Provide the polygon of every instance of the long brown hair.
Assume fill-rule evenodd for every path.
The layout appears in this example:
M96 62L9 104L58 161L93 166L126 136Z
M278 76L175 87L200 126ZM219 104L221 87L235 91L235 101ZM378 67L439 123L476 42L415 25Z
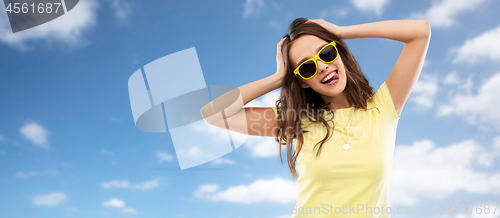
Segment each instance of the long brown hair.
M333 133L333 129L331 129L327 121L333 121L333 111L328 108L329 102L325 103L320 94L315 91L310 87L306 89L301 88L298 77L294 75L292 66L289 56L289 49L297 38L304 35L313 35L328 42L335 41L337 44L338 51L346 69L347 83L344 91L348 100L351 105L353 104L356 109L360 108L367 109L367 100L374 94L373 89L363 74L357 62L341 38L325 29L321 25L311 22L305 23L309 19L303 18L297 18L290 24L289 31L282 45L282 54L285 66L286 75L283 80L283 85L279 98L275 103L279 116L278 122L279 126L278 134L275 139L279 143L280 159L283 165L281 150L282 145L286 145L287 149L287 157L290 170L295 180L298 178L295 168L297 158L302 148L304 142L304 138L303 134L309 132L302 127L301 112L306 110L307 114L307 119L313 123L320 123L326 127L327 133L323 139L315 145L314 150L319 145L318 151L316 156L318 156L323 145ZM320 113L320 111L325 111L332 116L330 120L325 120L325 113ZM293 146L292 141L297 139L296 150L292 152Z

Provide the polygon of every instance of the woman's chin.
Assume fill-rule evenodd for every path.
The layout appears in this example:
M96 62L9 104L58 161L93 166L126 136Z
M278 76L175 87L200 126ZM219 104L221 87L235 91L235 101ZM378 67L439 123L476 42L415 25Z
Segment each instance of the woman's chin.
M321 95L329 97L334 97L342 93L345 89L345 85L343 84L337 84L340 86L334 86L336 87L330 86L326 87L320 87L322 88L317 90L320 90L315 92L317 92Z

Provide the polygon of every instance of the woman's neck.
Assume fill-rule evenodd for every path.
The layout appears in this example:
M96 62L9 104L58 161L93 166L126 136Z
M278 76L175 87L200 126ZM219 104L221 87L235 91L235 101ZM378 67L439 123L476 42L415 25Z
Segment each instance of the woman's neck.
M326 103L330 102L331 103L327 107L333 110L347 108L353 107L352 106L347 99L344 93L345 92L343 92L336 96L321 96Z

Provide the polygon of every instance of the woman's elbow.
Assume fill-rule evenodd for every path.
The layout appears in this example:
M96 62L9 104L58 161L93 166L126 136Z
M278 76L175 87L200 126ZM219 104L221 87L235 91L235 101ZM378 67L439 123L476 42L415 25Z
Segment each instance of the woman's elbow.
M430 24L428 20L421 20L421 33L423 37L425 37L430 38L431 34L431 29Z

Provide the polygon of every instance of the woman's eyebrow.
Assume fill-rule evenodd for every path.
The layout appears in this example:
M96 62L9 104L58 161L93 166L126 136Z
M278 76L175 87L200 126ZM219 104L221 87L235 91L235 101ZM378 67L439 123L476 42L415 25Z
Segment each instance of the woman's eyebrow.
M318 53L319 51L320 50L329 43L325 43L320 46L318 48L315 52ZM301 63L310 58L308 57L306 57L304 58L298 62L296 66L300 65Z

